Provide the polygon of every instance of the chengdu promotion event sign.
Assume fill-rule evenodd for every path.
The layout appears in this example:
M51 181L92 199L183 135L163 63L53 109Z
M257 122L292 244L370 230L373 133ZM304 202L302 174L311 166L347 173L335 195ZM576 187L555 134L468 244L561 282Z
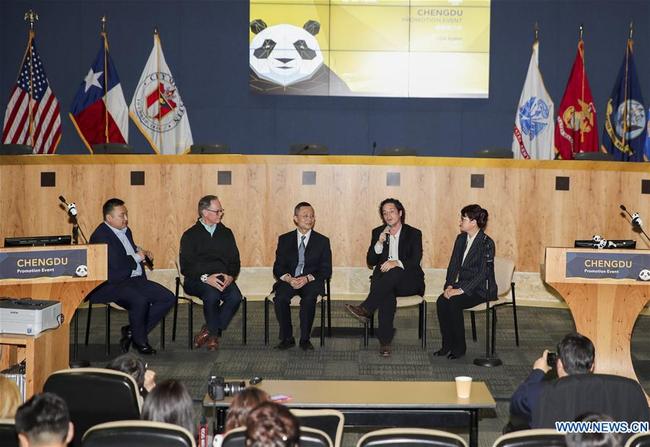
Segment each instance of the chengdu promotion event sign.
M490 0L250 0L250 30L249 83L251 90L260 94L413 97L488 97L489 73Z

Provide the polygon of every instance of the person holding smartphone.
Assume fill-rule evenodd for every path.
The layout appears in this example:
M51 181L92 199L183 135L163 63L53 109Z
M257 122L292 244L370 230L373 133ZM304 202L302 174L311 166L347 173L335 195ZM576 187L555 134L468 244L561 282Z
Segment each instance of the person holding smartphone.
M240 305L242 295L235 281L240 271L240 256L233 232L222 223L224 210L217 196L208 195L201 198L198 203L198 221L183 233L180 243L180 264L181 272L185 277L184 289L188 293L199 297L203 302L203 307L206 324L194 338L194 347L199 348L204 346L211 351L218 349L221 332L227 327Z

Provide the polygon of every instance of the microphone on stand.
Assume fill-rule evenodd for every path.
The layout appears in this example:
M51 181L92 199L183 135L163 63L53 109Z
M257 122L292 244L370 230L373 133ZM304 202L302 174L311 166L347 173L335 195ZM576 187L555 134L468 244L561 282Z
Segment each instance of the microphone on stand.
M644 236L645 236L646 240L650 242L650 238L646 232L644 231L642 218L638 212L631 214L622 203L619 208L624 211L630 218L630 222L634 228L638 228Z
M490 279L494 273L494 256L492 252L492 247L487 235L484 234L485 259L486 271L486 294L486 342L485 357L474 359L473 363L478 366L489 367L502 366L502 361L495 355L494 350L490 351L490 297ZM492 337L496 336L493 332ZM492 344L494 347L494 340Z
M77 215L78 217L78 210L76 204L73 202L68 203L66 199L61 195L58 198L62 203L67 211L69 217L73 224L72 235L73 242L75 245L78 244L78 237L79 233L80 233L85 244L89 243L88 242L82 229L78 222Z

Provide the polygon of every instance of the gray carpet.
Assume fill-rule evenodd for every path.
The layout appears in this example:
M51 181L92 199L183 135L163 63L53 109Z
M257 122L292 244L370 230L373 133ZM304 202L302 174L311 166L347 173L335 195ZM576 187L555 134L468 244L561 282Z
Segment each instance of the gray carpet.
M430 305L428 315L428 347L423 351L417 337L417 312L415 308L398 310L395 323L396 331L392 356L387 359L378 356L378 342L372 339L368 348L364 348L361 336L336 336L336 326L359 326L357 322L348 315L341 302L335 302L331 311L335 337L325 339L325 347L319 348L317 338L312 338L316 351L304 352L298 348L280 352L271 348L277 338L277 324L271 315L271 344L264 346L263 305L257 302L248 304L248 344L241 345L241 312L237 313L228 330L224 334L218 352L187 349L187 306L179 306L178 324L176 342L171 341L172 314L167 317L166 349L147 359L150 368L155 370L159 381L169 378L180 379L185 383L196 402L197 418L202 409L199 403L206 391L206 380L211 373L234 379L247 379L255 375L270 379L345 379L398 381L421 380L451 380L458 375L470 375L476 380L485 381L497 402L496 411L482 411L479 432L480 446L490 446L499 435L508 418L508 400L515 388L527 376L533 362L545 348L555 350L555 346L564 334L575 329L568 310L518 307L520 346L516 347L511 307L500 308L498 312L497 352L504 365L496 368L484 368L473 365L472 360L485 352L485 314L476 314L478 341L472 342L468 313L466 317L468 352L464 358L452 361L435 357L431 353L441 346L434 305ZM112 351L108 358L104 352L104 309L100 306L93 309L89 346L80 345L78 357L92 361L93 366L104 366L111 357L119 355L119 328L126 323L126 313L113 311L111 327ZM639 317L632 339L633 364L643 386L647 389L650 382L650 317ZM354 446L361 433L346 431L343 445ZM201 307L195 307L195 332L199 329L203 319ZM79 312L80 341L85 329L86 309ZM150 343L159 348L160 331L157 327L150 335ZM467 433L457 431L465 439ZM296 309L293 322L298 321Z

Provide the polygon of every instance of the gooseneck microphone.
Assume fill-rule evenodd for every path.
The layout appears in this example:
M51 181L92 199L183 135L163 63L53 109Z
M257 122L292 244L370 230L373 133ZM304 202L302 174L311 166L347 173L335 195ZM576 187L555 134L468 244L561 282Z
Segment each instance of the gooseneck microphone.
M630 222L634 228L638 228L648 241L650 242L650 238L646 232L644 231L642 218L638 212L630 213L622 203L619 207L623 211L629 216Z
M64 206L67 211L68 215L73 226L72 231L73 244L78 244L78 237L79 233L80 233L85 244L89 242L88 241L82 229L78 222L77 215L78 217L78 212L76 204L73 202L68 202L61 194L58 198L59 200Z
M77 214L77 208L75 202L69 203L65 199L61 194L58 199L66 206L68 214L73 218L76 218Z

